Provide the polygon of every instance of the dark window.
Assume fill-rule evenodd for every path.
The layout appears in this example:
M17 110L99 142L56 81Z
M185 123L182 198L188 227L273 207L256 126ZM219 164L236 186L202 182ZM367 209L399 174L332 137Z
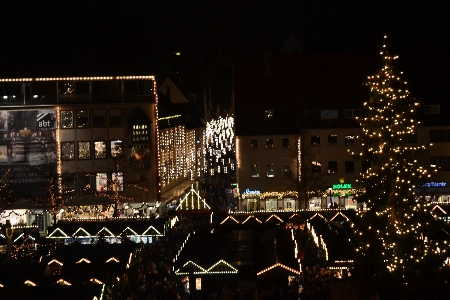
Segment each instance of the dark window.
M271 178L274 177L275 177L275 173L274 168L275 170L274 164L267 164L267 175L266 173L267 177Z
M290 139L288 138L282 138L282 142L281 140L282 146L284 148L289 148L290 146Z
M406 134L405 137L405 142L408 143L417 143L417 131L413 130L415 131L411 134Z
M96 127L105 127L106 125L106 119L105 110L93 110L93 126Z
M321 173L321 163L317 161L313 161L311 164L311 172L314 173Z
M253 149L257 149L259 147L258 143L258 139L251 139L250 142L250 147Z
M89 114L89 110L80 110L78 111L77 112L77 128L88 128L90 125Z
M79 176L79 190L82 191L86 191L93 190L93 189L95 185L95 174L89 173L80 173Z
M75 153L74 142L62 142L61 145L61 159L64 160L74 160L75 158Z
M320 136L316 135L312 135L311 138L311 145L316 146L320 145Z
M75 193L75 187L76 177L76 173L63 173L62 175L61 182L62 190L63 194L71 194Z
M362 172L364 173L369 170L371 166L371 162L369 161L362 161Z
M266 141L266 148L273 148L274 146L274 139L272 138L267 138Z
M282 177L286 177L285 178L290 176L291 172L291 165L289 164L282 164Z
M449 171L450 169L450 157L431 157L430 160L430 164L435 166L439 168L443 171Z
M434 143L443 142L450 142L450 130L430 130L430 142Z
M61 111L60 116L60 121L62 130L63 129L69 129L74 128L74 124L73 111Z
M268 118L273 118L273 111L271 110L265 110L265 116L266 120Z
M328 135L328 145L337 145L338 143L338 136L336 135Z
M109 112L109 126L112 127L118 127L122 126L122 118L121 109L110 109Z
M345 173L354 173L355 171L355 162L353 161L345 161Z
M259 177L259 165L257 164L252 165L250 166L251 170L251 177L255 178Z
M329 161L328 164L328 173L337 173L338 171L338 165L337 161Z

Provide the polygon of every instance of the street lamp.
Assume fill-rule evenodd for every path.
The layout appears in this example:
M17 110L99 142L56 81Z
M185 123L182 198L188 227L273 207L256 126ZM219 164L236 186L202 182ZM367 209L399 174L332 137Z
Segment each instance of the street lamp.
M332 205L332 188L330 187L329 189L328 187L330 199L330 206L329 206L331 209Z

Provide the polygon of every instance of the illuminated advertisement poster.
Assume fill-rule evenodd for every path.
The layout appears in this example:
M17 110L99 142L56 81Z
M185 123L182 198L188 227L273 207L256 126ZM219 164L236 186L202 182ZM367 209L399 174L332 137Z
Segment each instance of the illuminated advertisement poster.
M10 169L10 177L13 181L14 187L14 195L19 196L25 196L24 192L33 197L40 189L56 171L56 110L0 110L0 172L3 173Z

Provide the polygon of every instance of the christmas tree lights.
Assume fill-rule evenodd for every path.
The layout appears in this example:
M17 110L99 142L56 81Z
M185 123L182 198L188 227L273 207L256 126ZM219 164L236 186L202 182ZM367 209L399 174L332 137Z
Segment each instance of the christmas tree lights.
M369 101L364 103L365 115L358 119L363 132L361 138L363 149L359 155L353 155L361 160L369 161L371 166L358 180L362 191L355 196L358 203L367 203L368 212L359 214L356 223L355 239L360 262L360 271L369 279L381 276L407 283L417 276L424 276L427 270L437 266L442 259L437 249L446 249L441 242L433 239L439 229L438 222L430 212L430 204L416 194L416 190L423 185L435 170L431 170L430 166L420 166L418 162L420 155L428 146L412 147L405 146L405 142L414 135L416 125L421 123L415 120L415 113L420 104L409 94L407 82L401 79L402 72L398 72L392 63L399 57L389 54L388 46L384 45L380 53L383 65L378 74L368 77L367 85L370 90Z

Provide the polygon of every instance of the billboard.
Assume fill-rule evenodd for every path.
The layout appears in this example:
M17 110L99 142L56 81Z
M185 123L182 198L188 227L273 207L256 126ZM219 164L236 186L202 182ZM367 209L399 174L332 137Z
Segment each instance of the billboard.
M13 180L14 196L35 196L43 191L43 185L52 176L56 173L56 161L57 157L56 152L57 148L56 141L56 110L0 110L0 172L3 173L10 169L10 178Z

